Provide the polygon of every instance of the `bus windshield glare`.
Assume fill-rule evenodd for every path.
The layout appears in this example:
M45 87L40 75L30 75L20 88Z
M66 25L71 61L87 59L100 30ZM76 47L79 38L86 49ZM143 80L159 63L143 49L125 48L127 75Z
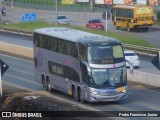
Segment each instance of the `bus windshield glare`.
M116 45L112 46L106 45L94 45L92 46L88 46L88 53L87 60L88 58L88 63L95 64L111 64L120 62L124 61L124 56L123 52L122 47L121 45Z
M121 68L105 69L91 69L92 73L92 74L90 77L89 75L88 84L90 87L99 89L104 88L104 89L107 88L117 88L123 86L127 84L127 76L126 67L119 67Z

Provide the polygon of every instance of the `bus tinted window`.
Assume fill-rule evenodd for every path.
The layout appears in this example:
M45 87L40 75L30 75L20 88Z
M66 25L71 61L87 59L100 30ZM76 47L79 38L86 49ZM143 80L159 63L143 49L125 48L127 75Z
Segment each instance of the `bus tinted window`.
M79 54L80 54L83 60L87 59L86 58L86 49L84 45L80 43L78 43L79 50Z
M122 59L123 62L124 58L123 60L124 57L122 47L120 45L110 46L95 45L93 46L89 46L88 49L88 62L92 63L107 64L111 64L113 63L113 59L115 63L116 59Z
M57 52L62 53L62 49L63 51L62 46L62 40L60 39L58 39L58 45Z
M51 40L50 39L51 37L46 36L46 49L51 50Z
M66 42L66 54L69 55L70 55L71 50L71 46L70 42Z

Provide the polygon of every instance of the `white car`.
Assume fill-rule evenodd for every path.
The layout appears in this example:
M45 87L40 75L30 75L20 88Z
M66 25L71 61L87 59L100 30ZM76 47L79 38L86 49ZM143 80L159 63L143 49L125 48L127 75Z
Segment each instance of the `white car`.
M138 56L136 55L135 51L126 50L124 51L125 59L130 62L131 62L134 68L139 68L140 61ZM126 66L129 67L128 61L127 63L126 61Z
M64 15L59 15L57 18L57 22L58 24L62 24L69 25L70 24L70 20ZM53 23L56 23L56 18L53 18Z

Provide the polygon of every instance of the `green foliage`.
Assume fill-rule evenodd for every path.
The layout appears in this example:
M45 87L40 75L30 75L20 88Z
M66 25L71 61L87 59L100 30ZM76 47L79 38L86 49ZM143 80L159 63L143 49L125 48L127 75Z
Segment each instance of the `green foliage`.
M158 12L157 13L157 19L160 23L160 11Z

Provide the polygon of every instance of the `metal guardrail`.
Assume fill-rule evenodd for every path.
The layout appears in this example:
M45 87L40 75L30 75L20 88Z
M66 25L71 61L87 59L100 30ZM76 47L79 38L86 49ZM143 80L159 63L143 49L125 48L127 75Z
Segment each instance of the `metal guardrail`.
M156 55L158 52L159 54L160 48L153 48L140 46L128 44L122 44L125 49L133 50L137 52L149 55ZM0 27L0 31L10 32L19 34L28 35L32 36L33 35L33 31L31 30L27 30L14 27L10 27L1 25Z
M10 27L1 25L0 27L0 31L10 32L20 34L27 35L31 35L32 36L33 35L33 31L19 28L14 27Z

